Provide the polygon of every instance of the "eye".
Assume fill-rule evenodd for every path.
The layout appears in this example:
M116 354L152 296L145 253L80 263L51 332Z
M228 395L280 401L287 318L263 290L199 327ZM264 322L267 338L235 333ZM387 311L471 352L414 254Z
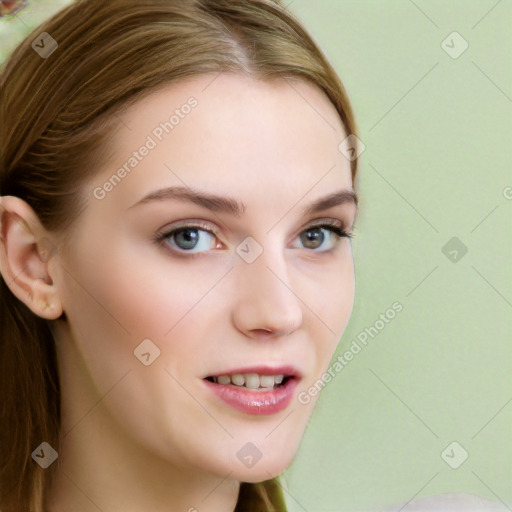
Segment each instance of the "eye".
M311 249L316 249L322 246L327 239L330 243L326 249L314 251L317 252L329 252L334 250L337 246L342 238L352 238L352 235L344 230L343 225L338 221L327 221L320 224L310 226L300 234L299 238L306 248Z
M179 256L187 254L193 255L223 246L220 242L214 243L217 235L209 226L199 223L182 225L162 233L157 233L154 238L155 243L162 243ZM334 250L342 238L352 238L352 235L346 232L343 227L343 223L339 221L329 220L322 223L310 226L299 235L298 238L303 247L318 252L329 252ZM328 247L322 250L316 250L323 246L325 241L329 242Z
M212 249L219 245L213 243L217 235L206 225L195 223L197 224L183 225L157 236L156 241L163 243L168 246L175 252L180 253L188 253L195 254ZM195 252L192 252L193 249L199 249Z

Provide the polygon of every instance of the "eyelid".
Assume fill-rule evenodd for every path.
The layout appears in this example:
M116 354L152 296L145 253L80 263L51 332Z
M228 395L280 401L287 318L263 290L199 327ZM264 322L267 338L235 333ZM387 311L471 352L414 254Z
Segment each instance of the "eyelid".
M189 220L185 221L178 221L170 225L167 225L161 229L156 232L152 239L156 241L164 236L168 235L173 232L179 229L190 227L191 228L201 228L201 229L212 233L216 236L220 236L221 232L215 225L199 220Z
M315 219L307 223L304 227L300 229L299 233L305 229L306 229L320 225L325 224L336 226L340 227L340 228L345 230L347 228L347 224L345 220L333 218L334 217L325 217L321 218Z

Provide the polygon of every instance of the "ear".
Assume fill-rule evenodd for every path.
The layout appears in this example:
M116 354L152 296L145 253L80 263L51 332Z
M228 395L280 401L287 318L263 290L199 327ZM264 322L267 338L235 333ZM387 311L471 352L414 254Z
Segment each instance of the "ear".
M50 272L50 262L56 251L56 246L52 241L51 235L44 229L33 209L23 200L14 196L1 196L0 201L0 273L13 294L37 315L43 318L51 320L59 318L63 312L60 300Z

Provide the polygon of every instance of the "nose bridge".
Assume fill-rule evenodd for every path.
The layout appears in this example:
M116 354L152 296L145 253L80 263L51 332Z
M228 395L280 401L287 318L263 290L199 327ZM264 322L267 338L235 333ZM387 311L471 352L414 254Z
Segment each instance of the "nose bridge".
M235 266L235 277L237 281L237 298L234 308L234 316L239 328L243 330L270 330L277 334L285 334L298 328L302 321L302 303L293 291L293 284L289 278L289 270L282 248L271 248L266 244L261 253L251 263L240 257ZM269 242L268 236L265 241Z

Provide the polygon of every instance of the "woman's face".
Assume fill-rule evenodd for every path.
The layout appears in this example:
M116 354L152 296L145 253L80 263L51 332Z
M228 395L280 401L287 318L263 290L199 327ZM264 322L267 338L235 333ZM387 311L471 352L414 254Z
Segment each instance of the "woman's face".
M70 252L60 252L53 275L67 320L56 327L64 407L63 428L66 443L83 446L95 439L98 454L112 451L144 460L154 458L178 468L251 482L266 480L282 472L294 457L317 397L306 403L297 397L322 378L348 321L354 300L354 268L350 240L318 225L332 224L350 233L356 211L352 196L350 161L337 149L346 136L337 112L322 92L309 84L293 81L259 82L235 74L191 78L151 94L119 115L120 124L111 145L114 156L84 189L88 205L66 240ZM340 191L339 200L313 212L307 209ZM190 229L168 233L185 225Z

